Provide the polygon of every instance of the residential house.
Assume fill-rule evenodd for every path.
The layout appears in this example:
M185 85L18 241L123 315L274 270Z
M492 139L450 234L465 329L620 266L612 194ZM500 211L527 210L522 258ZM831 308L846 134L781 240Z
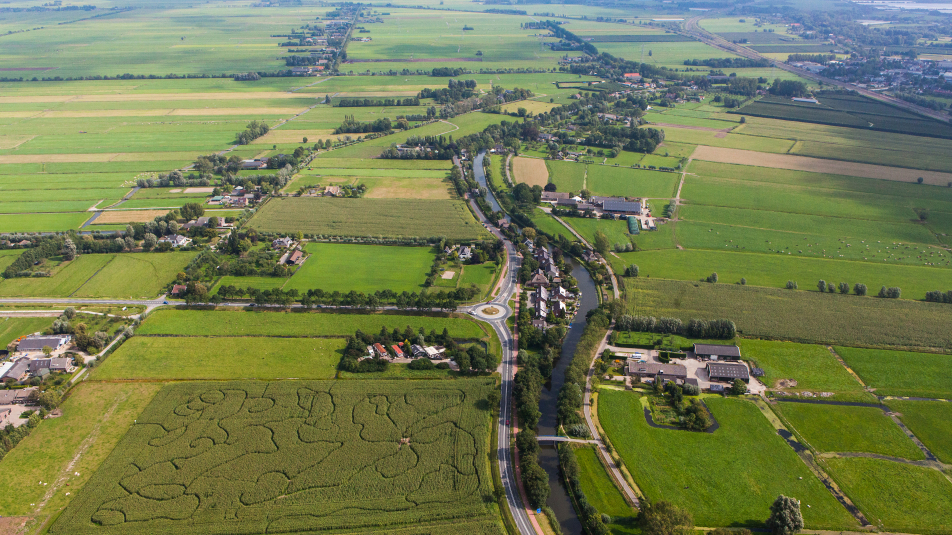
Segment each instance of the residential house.
M28 368L30 375L39 375L40 371L45 369L50 372L63 373L68 373L76 369L71 358L44 358L42 359L35 359L29 362Z
M552 288L551 294L553 299L557 299L560 301L567 301L573 299L574 295L569 292L564 288L558 285L557 285Z
M549 282L546 276L541 273L537 272L526 284L527 287L534 287L536 288L548 285Z
M561 200L569 198L569 192L555 192L543 191L541 195L541 202L552 203L557 203Z
M391 347L396 358L406 358L406 357L402 349L396 344L391 345Z
M436 360L445 358L445 347L441 346L428 346L423 348L426 353L426 356L432 360Z
M566 302L559 300L551 301L551 311L556 317L563 318L566 316L567 312Z
M533 319L532 322L532 326L538 329L545 330L549 327L547 323L544 319Z
M749 382L749 372L747 367L742 364L736 364L718 363L710 362L706 367L710 381L719 381L732 382L737 379L741 379L745 382Z
M285 249L290 247L294 243L291 237L285 237L283 238L279 238L272 241L272 249Z
M285 262L288 265L298 265L302 263L304 259L304 256L302 250L296 250L290 254Z
M191 228L202 227L207 227L209 222L210 217L203 217L190 221L181 226L181 230L190 230Z
M642 77L640 73L624 73L624 78L628 80L640 81Z
M236 207L246 207L248 204L248 200L244 197L232 197L229 201L229 205Z
M340 186L326 186L324 190L324 196L341 197L341 190Z
M158 240L160 244L161 243L168 243L172 245L172 247L180 247L188 245L192 240L185 236L177 234L173 234L175 235L164 236Z
M24 352L37 352L42 351L43 347L49 347L55 351L67 345L71 339L71 335L54 335L50 336L36 335L31 335L19 340L17 347L17 351Z
M266 168L268 163L267 159L254 159L252 160L242 160L241 165L241 170L255 170L262 169Z
M541 286L535 291L532 296L535 301L549 302L550 294L545 286Z
M389 354L388 354L386 349L383 345L379 343L375 343L373 346L376 354L380 358L389 358Z
M187 286L182 284L175 284L171 290L170 295L177 296L183 294L187 291Z
M31 387L29 388L10 390L0 390L0 405L25 404L27 401L31 393L37 390L37 387Z
M643 378L653 378L660 375L683 379L687 379L687 370L685 366L673 364L649 363L640 363L636 361L629 361L627 371L629 376L637 376Z
M536 300L535 304L536 318L546 318L549 312L548 305L545 301L540 300Z
M0 377L0 381L11 381L20 382L26 380L28 377L29 359L20 359L13 363Z
M695 357L699 360L713 360L711 361L725 360L738 361L741 356L739 347L735 345L696 344L694 344L694 351Z
M426 351L423 346L418 345L416 344L412 344L410 350L411 348L411 353L413 357L426 357L427 355Z
M465 261L472 259L472 247L468 246L462 246L458 254L459 259Z

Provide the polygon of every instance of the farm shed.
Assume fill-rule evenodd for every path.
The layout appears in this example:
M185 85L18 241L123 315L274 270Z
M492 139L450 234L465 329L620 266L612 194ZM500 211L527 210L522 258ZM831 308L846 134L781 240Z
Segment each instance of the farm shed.
M741 356L739 347L735 345L696 344L694 346L694 353L696 357L701 360L739 360Z
M673 364L645 363L640 363L633 361L628 363L628 376L638 376L644 378L653 378L659 375L676 378L682 380L687 378L687 371L685 366Z
M742 364L727 364L709 363L706 368L711 381L724 381L731 382L737 379L741 379L747 383L750 379L747 367Z
M60 335L56 336L28 336L20 341L17 346L17 350L23 352L38 351L42 351L43 347L49 346L55 351L68 343L70 339L70 335Z
M618 201L605 201L603 204L603 210L609 213L631 215L638 215L642 213L642 206L640 202Z

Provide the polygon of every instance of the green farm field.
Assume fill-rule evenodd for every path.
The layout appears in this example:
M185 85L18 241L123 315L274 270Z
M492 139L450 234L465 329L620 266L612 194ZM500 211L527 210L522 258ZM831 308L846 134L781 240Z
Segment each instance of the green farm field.
M463 317L438 317L419 315L402 315L386 313L360 314L287 312L226 310L177 310L163 309L153 312L136 332L142 335L218 336L282 336L286 337L329 336L345 337L353 335L358 329L368 333L378 333L383 326L391 331L395 328L404 329L408 326L415 330L422 328L428 332L433 330L440 332L446 328L455 339L482 339L488 335L476 321Z
M593 195L631 197L669 198L674 196L680 176L678 173L630 169L600 165L587 165L586 187Z
M366 293L387 289L397 292L417 292L421 290L435 255L430 247L403 247L347 244L308 243L304 249L310 256L285 285L284 289L296 289L302 292L312 289L321 289L327 292L339 291L345 293L353 290ZM387 268L381 269L380 261L386 262Z
M602 390L598 404L599 418L612 443L641 489L650 499L672 501L687 509L698 525L761 527L769 514L769 506L779 493L793 497L812 507L802 509L806 527L812 529L851 529L857 523L823 486L775 431L753 403L735 399L704 398L721 427L712 434L652 428L646 423L638 393L616 390Z
M261 208L249 222L249 226L263 232L287 233L300 230L307 234L331 236L444 237L457 240L473 240L488 237L487 233L464 204L458 201L383 199L343 199L302 197L274 199Z
M552 236L563 236L570 241L575 241L577 238L563 225L554 219L551 215L547 214L540 209L536 209L531 214L531 219L537 229L542 231Z
M113 383L83 382L78 384L61 406L63 416L45 421L0 461L0 513L4 516L38 516L43 519L56 515L76 497L76 489L82 488L124 435L161 386L156 383ZM53 488L51 499L38 509L37 504L42 504L44 495ZM65 480L57 484L58 478L64 476ZM87 442L95 447L84 447ZM48 485L38 485L39 480ZM23 484L28 479L31 485Z
M695 318L711 319L728 318L735 322L740 333L745 336L808 343L847 344L858 346L941 348L952 349L952 342L945 333L945 326L952 322L952 309L946 305L905 300L823 294L812 292L745 286L730 284L640 278L625 278L627 308L633 314L660 317L678 317L685 321ZM936 390L945 391L949 389L934 385Z
M593 447L585 446L574 449L579 469L579 483L588 501L592 505L602 514L608 514L612 520L610 527L612 535L625 535L638 533L635 525L636 515L633 508L626 502L624 497L599 459L599 455Z
M442 533L479 535L502 534L494 504L488 459L490 413L480 407L492 386L485 380L419 383L374 381L319 382L313 381L184 383L167 386L159 392L74 501L49 529L52 534L102 533L102 523L114 534L172 529L182 534L291 531L335 528L356 532L381 532L380 527L399 533L399 528L427 526ZM222 510L214 514L199 507L198 488ZM371 504L401 504L354 515L351 510ZM282 431L257 432L276 426ZM167 461L177 457L177 466Z
M939 470L876 459L854 458L826 459L830 474L838 484L870 521L882 529L892 532L935 534L949 533L952 529L952 484Z
M187 336L183 337L159 337L137 336L123 343L92 375L92 379L105 381L124 379L150 380L247 379L282 379L286 378L329 379L334 377L345 343L343 339L327 338L222 337Z
M789 401L776 404L781 413L805 440L820 452L830 452L843 453L851 452L871 453L914 460L921 460L925 458L924 454L913 442L880 408L871 407L802 403Z
M637 240L641 235L635 236L628 234L628 222L619 220L606 220L591 218L565 217L562 219L573 227L577 232L587 240L590 244L594 242L596 232L600 230L608 237L609 241L612 245L617 244L628 245L632 239Z
M818 345L750 339L741 339L738 343L741 349L743 358L761 368L767 373L762 380L768 387L795 390L833 392L862 392L862 386L835 358L826 347ZM796 381L796 386L780 387L777 382L781 380Z
M6 348L12 341L22 336L45 330L52 324L53 318L45 317L4 317L0 319L0 347Z
M912 401L891 399L886 401L886 405L893 411L899 413L899 418L934 455L941 461L948 464L952 463L952 430L949 425L952 421L952 403L944 401Z
M948 364L950 357L945 354L919 353L902 351L878 350L839 346L834 348L844 360L878 396L909 396L947 399L952 397L952 385L942 371Z

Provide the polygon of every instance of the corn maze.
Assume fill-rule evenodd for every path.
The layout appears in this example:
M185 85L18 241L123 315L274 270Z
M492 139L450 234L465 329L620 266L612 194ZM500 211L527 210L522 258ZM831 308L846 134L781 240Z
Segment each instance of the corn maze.
M312 381L183 383L165 387L148 406L81 493L49 530L51 534L238 534L372 531L405 534L440 533L501 534L492 498L493 486L488 464L489 412L486 397L492 383L483 379L421 384L381 381L354 382Z

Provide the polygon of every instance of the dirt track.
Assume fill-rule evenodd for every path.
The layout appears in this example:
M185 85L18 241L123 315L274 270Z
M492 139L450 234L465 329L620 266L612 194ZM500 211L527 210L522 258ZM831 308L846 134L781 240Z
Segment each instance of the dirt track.
M736 149L714 147L699 145L690 157L693 159L721 163L725 163L842 175L908 182L915 182L921 176L926 184L945 186L952 181L952 173L946 173L832 160L784 154L775 154Z

